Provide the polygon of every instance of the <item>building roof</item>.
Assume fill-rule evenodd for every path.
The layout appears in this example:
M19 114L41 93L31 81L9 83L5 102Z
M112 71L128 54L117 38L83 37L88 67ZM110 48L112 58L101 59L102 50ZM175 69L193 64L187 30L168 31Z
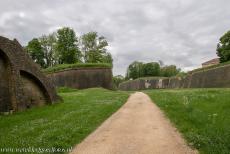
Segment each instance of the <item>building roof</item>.
M207 61L201 64L204 65L217 64L219 64L220 61L219 58L214 58L214 59Z

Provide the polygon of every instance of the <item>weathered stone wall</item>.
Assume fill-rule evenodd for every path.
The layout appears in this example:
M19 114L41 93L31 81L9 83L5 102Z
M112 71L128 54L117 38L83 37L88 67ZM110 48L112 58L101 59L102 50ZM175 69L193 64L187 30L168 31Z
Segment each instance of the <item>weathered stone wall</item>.
M48 76L52 81L56 87L67 87L81 89L89 88L94 87L101 87L109 89L113 88L112 87L112 70L109 68L75 68L73 69L56 72L51 74L47 74L47 78Z
M226 66L219 67L214 69L211 69L206 71L202 71L195 73L192 74L190 81L190 88L220 88L218 87L225 88L230 87L230 65L226 65Z
M170 78L148 79L150 80L140 79L126 82L122 83L119 85L119 89L124 90L138 90L149 89L170 88L230 88L230 65L226 65L224 66L210 69L192 73L193 74L189 74L184 78L176 77Z
M137 90L150 89L154 89L167 88L168 87L169 79L163 78L156 79L158 78L154 79L141 79L125 82L120 84L119 87L120 90Z
M29 56L23 49L21 45L16 40L12 41L4 37L0 37L0 112L4 112L24 110L33 106L39 106L43 104L48 104L57 101L58 97L52 84L41 71L39 66L33 62L33 61Z

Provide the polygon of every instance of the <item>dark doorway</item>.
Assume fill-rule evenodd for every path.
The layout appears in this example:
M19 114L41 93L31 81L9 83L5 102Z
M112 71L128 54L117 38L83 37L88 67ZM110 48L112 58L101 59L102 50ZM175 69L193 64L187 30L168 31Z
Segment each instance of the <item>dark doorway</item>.
M0 50L0 112L6 112L10 110L11 103L10 86L10 78L11 73L10 64L8 59L6 55Z

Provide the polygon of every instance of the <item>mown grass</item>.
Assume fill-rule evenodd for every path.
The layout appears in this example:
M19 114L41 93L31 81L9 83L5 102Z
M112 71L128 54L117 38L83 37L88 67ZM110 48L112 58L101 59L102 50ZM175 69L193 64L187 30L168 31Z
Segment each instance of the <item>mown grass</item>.
M145 91L160 108L164 111L166 115L175 125L184 136L187 140L190 145L198 149L200 153L213 154L230 154L230 89L190 89L184 90L149 90Z
M12 115L6 116L0 116L0 148L26 148L30 147L37 148L68 148L72 147L83 139L90 133L94 130L105 120L113 113L124 104L130 93L125 92L115 91L111 91L99 88L95 88L84 90L76 90L65 88L60 88L59 91L59 95L63 97L64 102L62 103L46 106L38 108L34 108L26 111L16 113Z
M65 64L55 65L57 66L47 68L42 70L45 73L52 73L60 71L67 70L75 68L112 68L112 65L107 63L77 63L73 64Z

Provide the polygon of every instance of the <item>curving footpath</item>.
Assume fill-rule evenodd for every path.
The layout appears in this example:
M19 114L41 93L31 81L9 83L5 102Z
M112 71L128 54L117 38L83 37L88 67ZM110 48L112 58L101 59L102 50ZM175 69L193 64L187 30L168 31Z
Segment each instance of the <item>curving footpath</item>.
M195 150L194 150L187 146L184 140L178 132L155 104L151 100L147 95L141 92L137 92L132 94L126 103L114 114L108 119L95 131L91 134L81 143L74 148L71 154L192 154L199 153Z

